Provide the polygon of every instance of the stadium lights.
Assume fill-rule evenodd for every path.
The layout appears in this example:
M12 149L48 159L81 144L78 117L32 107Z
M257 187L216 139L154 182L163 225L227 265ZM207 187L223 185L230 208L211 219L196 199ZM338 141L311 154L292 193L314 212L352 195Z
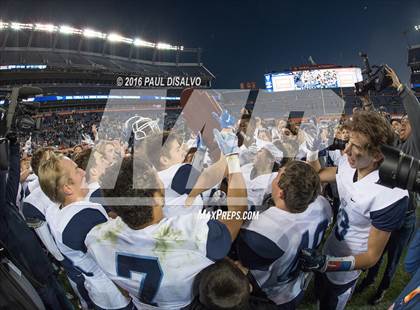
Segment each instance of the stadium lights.
M15 30L28 29L32 30L33 29L33 25L31 24L26 24L14 22L12 22L10 26L11 29Z
M134 40L134 45L137 46L154 47L157 45L154 43L142 40L142 39L137 38L135 39Z
M128 38L112 32L108 34L93 30L88 28L84 29L79 29L66 25L57 26L52 24L42 24L38 23L34 24L29 24L14 22L9 23L0 21L0 31L10 29L17 31L26 29L27 30L37 31L52 32L58 32L64 34L77 35L81 35L87 38L97 38L110 41L111 42L119 42L140 47L146 47L155 48L161 50L184 50L184 46L176 46L161 42L155 43L143 40L139 38ZM420 25L416 26L420 31Z
M115 33L110 33L109 35L108 33L107 39L111 42L124 42L130 44L132 44L134 40L130 38L126 38L119 35Z
M157 43L156 47L157 49L166 50L178 50L178 47L177 46L173 46L169 44L160 42L158 43Z
M414 27L416 31L420 31L420 25L418 25L414 26Z
M83 33L82 30L71 27L72 26L61 25L59 28L59 32L65 34L81 34Z
M156 44L152 42L150 42L140 39L135 39L134 41L134 45L139 46L150 47L154 47L152 48L156 47Z
M7 24L9 23L0 22L0 30L5 29L7 29L9 25Z
M35 24L35 26L34 30L39 31L54 32L58 30L58 27L51 24Z
M88 38L99 38L104 39L106 38L106 34L90 29L84 29L83 31L83 35Z

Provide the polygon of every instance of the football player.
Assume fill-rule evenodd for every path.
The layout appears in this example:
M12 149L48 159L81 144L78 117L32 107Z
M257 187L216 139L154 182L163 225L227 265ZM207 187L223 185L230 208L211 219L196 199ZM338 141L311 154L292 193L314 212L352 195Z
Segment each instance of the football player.
M102 197L99 181L100 181L100 177L104 174L105 170L109 165L102 155L97 151L93 149L86 149L81 152L74 157L74 161L77 165L79 167L86 172L86 180L88 185L89 191L85 199L95 202L99 202L92 199Z
M198 212L202 209L203 203L201 197L196 198L191 208L185 208L185 201L200 173L200 171L196 170L192 165L184 162L186 151L185 147L180 138L177 134L165 131L161 134L156 134L145 139L145 152L148 160L151 162L158 172L159 177L163 182L165 193L165 202L164 213L166 217L174 216L187 213Z
M378 184L379 177L378 168L383 159L383 155L379 148L381 144L392 144L394 136L389 123L378 113L367 111L361 111L354 114L350 126L350 138L337 167L329 167L321 169L320 164L316 159L318 152L314 148L308 155L308 160L319 173L322 182L331 182L336 181L340 198L340 205L337 217L337 222L324 247L324 255L319 255L314 251L309 249L302 252L303 269L323 272L317 275L316 286L321 309L343 309L351 295L362 269L370 268L379 260L390 236L392 230L397 229L403 221L408 201L408 192L397 188L391 189Z
M155 170L143 160L128 158L124 159L114 189L104 189L105 198L119 217L96 227L87 235L86 244L91 254L111 279L120 287L128 291L137 307L143 309L179 309L191 303L193 297L192 288L194 277L204 268L226 256L242 224L242 213L246 208L246 188L240 171L236 135L231 133L216 133L217 141L226 157L229 185L228 194L229 210L238 215L233 218L212 219L208 213L193 213L170 217L163 217L164 193L163 184ZM108 170L102 180L103 185L113 181L108 179ZM133 167L139 170L133 177Z
M209 266L201 272L196 278L195 285L195 289L198 293L193 302L188 306L181 310L200 310L223 309L261 310L273 310L277 309L276 305L268 299L252 295L252 286L249 280L241 269L247 272L245 268L238 268L238 264L226 259L217 262ZM225 289L229 286L229 290Z
M252 210L259 210L259 208L262 204L263 200L265 194L271 193L271 183L278 173L272 171L275 164L281 161L283 153L272 143L267 143L260 149L258 151L252 163L241 166L245 181L247 186L249 207Z
M29 227L33 228L35 232L45 247L54 257L58 261L63 261L64 257L60 253L48 227L45 217L47 208L55 208L58 206L47 197L39 186L38 178L38 172L39 164L44 160L48 160L53 152L51 149L45 148L47 149L41 149L35 152L34 158L40 162L33 160L32 164L36 178L34 182L38 183L38 186L33 187L29 194L23 201L22 212Z
M58 207L51 207L46 210L46 218L52 234L60 251L65 258L63 264L69 276L76 284L79 292L89 308L94 307L105 309L123 309L130 306L130 300L124 296L111 280L103 272L95 261L87 252L85 241L86 236L93 227L108 220L107 214L103 206L84 200L89 190L85 177L85 172L81 169L70 159L61 155L51 154L48 161L43 161L39 168L39 179L42 190L50 200L58 204Z
M249 268L258 285L267 296L276 303L279 309L294 309L303 297L305 274L298 269L298 256L301 248L317 248L321 241L324 233L328 226L332 216L331 208L326 200L320 196L320 181L318 175L311 166L304 162L298 161L289 161L280 169L272 183L272 198L274 205L260 214L258 219L245 223L240 232L235 247L237 257L245 268Z

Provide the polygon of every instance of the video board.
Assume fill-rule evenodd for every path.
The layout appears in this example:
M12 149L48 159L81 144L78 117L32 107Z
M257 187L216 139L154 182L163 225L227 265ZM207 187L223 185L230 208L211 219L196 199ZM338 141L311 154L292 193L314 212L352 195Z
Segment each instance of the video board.
M266 89L276 92L279 91L302 90L310 89L329 88L335 88L354 87L354 84L362 80L362 73L360 68L351 67L353 68L343 68L321 69L310 70L294 71L279 73L266 74L265 79Z

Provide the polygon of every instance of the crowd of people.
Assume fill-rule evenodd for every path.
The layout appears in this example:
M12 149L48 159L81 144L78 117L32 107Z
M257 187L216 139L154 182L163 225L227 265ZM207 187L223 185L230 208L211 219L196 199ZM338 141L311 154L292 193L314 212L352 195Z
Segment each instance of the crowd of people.
M16 211L34 233L40 246L30 249L32 257L26 257L25 262L48 253L48 259L63 272L82 309L296 309L302 301L314 273L315 293L321 309L344 309L351 297L375 282L383 256L388 256L386 269L376 293L369 302L378 304L391 284L403 252L415 234L418 194L378 184L378 169L384 158L380 146L384 144L393 145L410 155L420 159L420 129L417 121L420 114L420 104L411 90L399 82L397 74L388 68L388 73L408 113L400 119L390 120L385 114L367 107L337 121L312 117L305 120L278 119L270 120L253 117L252 110L243 109L237 120L226 110L216 116L219 126L213 130L217 157L200 132L167 131L157 120L137 115L130 118L119 116L99 134L96 126L101 118L97 115L52 116L46 121L52 129L65 124L67 130L46 130L34 141L23 141L20 153L18 137L10 136L10 168L2 183L2 202ZM43 284L35 287L47 309L72 309L60 284L43 258L37 267L44 273L34 277ZM407 263L414 277L392 306L395 310L418 305L419 265L419 232L408 250ZM57 139L70 148L59 150L52 141ZM356 286L362 272L368 269L367 276ZM72 144L76 136L84 139L83 143Z
M70 113L55 113L38 115L39 121L39 129L32 132L22 132L19 137L19 141L23 149L27 140L31 137L31 147L35 149L44 146L53 146L59 149L70 149L78 146L82 144L90 143L90 140L95 138L98 133L100 134L99 138L103 140L110 140L121 139L121 134L123 131L123 126L128 114L132 112L118 112L112 113L74 111ZM177 118L176 114L167 116L164 125L161 119L159 126L166 128L172 128ZM107 124L99 131L100 123ZM133 115L141 114L137 112Z
M330 88L334 88L339 86L338 84L337 73L333 70L311 70L309 71L303 71L294 73L294 81L297 89L303 90L304 89Z

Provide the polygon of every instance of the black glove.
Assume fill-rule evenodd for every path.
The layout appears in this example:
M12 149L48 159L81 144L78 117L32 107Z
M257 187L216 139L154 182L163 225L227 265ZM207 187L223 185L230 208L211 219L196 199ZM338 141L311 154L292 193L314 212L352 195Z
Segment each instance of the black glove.
M9 131L6 136L6 137L9 141L11 145L15 145L17 142L18 137L16 132L12 131Z
M307 248L308 249L302 249L299 256L300 268L302 270L306 272L313 271L324 272L326 271L327 263L327 257L326 255L318 254L316 250Z

